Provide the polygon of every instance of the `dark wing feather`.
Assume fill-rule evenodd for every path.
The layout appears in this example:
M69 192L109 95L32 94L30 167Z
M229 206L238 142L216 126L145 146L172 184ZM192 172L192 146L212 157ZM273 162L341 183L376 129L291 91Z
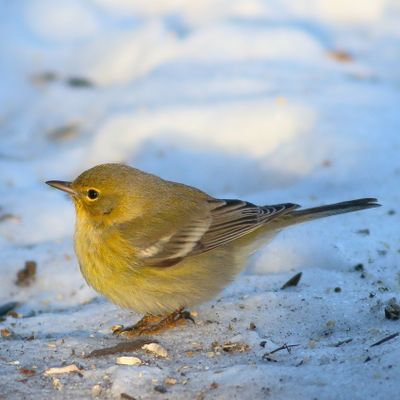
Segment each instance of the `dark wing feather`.
M298 205L289 203L267 206L257 206L251 203L239 200L210 200L212 222L209 228L201 239L199 244L194 249L192 254L198 254L202 252L208 251L237 239L256 230L263 225L275 218L290 211L299 207Z
M189 222L184 227L172 234L164 237L160 239L155 243L142 250L139 255L147 265L158 266L170 266L177 263L187 256L199 254L208 251L237 239L257 229L261 226L273 219L294 209L300 206L290 203L259 207L251 203L239 200L209 200L209 213L205 216Z

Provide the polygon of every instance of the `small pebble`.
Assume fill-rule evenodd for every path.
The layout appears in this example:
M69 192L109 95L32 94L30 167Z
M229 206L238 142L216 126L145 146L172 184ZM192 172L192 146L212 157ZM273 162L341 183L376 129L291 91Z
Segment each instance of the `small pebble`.
M310 339L308 343L308 348L310 349L314 349L316 346L317 342L314 340Z
M121 393L120 395L120 399L129 400L136 400L136 398L126 393Z
M160 393L166 393L167 391L166 387L162 385L156 385L154 388L154 390Z
M212 382L210 386L211 389L217 389L219 387L218 383L214 382Z
M384 313L385 311L385 317L390 320L399 320L400 318L400 306L398 303L397 305L396 299L392 298L393 299L389 300L388 304L385 308Z
M53 378L52 381L52 383L55 389L59 390L59 391L63 389L63 385L60 380L61 379L55 378Z
M99 397L102 391L102 387L98 384L97 384L93 386L91 391L92 397Z
M354 266L354 270L358 272L363 272L364 270L364 265L361 263L358 264Z

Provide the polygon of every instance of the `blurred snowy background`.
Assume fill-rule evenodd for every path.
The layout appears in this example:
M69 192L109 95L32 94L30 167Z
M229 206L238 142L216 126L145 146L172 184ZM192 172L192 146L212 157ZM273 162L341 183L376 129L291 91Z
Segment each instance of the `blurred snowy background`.
M18 300L17 315L0 323L12 335L0 339L0 398L84 398L96 394L105 398L119 398L124 391L137 398L273 398L278 399L393 398L398 393L399 355L396 339L370 350L369 344L400 330L399 322L385 320L384 309L388 300L399 295L400 109L400 2L396 0L203 0L191 1L63 0L3 1L0 11L0 246L0 304ZM385 207L317 222L283 232L255 258L248 271L223 293L217 302L199 307L199 326L168 333L160 339L171 355L167 361L147 359L148 366L132 367L116 366L113 356L96 361L96 368L78 354L118 341L110 336L110 327L117 323L131 324L138 316L98 299L80 275L72 246L74 215L70 200L42 183L49 179L69 180L96 163L121 161L169 179L194 185L218 197L241 198L260 204L294 202L309 206L361 197L377 197ZM58 386L42 373L45 368L76 362L83 368L83 378L63 375ZM246 354L210 356L211 342L244 341L251 347ZM16 275L28 259L37 262L36 280L27 287L16 287ZM276 363L262 360L262 354L287 342L301 344L289 354L280 353ZM276 290L297 271L304 271L299 287L285 291ZM153 390L171 376L175 376L178 384L167 386L165 395ZM334 343L351 338L351 342L335 347ZM22 368L35 371L25 378ZM361 262L363 271L353 269ZM246 329L254 321L256 329ZM91 388L99 384L98 394Z

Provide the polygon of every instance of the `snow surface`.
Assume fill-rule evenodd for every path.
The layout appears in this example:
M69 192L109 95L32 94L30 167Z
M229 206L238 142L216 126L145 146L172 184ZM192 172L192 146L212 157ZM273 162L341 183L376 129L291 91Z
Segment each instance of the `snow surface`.
M10 316L0 323L0 329L12 330L12 336L0 339L0 399L31 399L119 398L123 392L137 399L167 398L172 399L393 399L399 397L399 337L372 348L373 343L400 330L400 322L385 319L384 308L390 298L399 297L400 158L400 6L397 0L200 0L196 1L94 0L33 0L3 2L1 9L0 172L0 304L19 300L18 319ZM214 301L197 308L196 325L162 334L157 340L169 353L168 359L158 359L141 351L131 353L147 363L139 366L116 365L117 354L99 358L84 358L90 351L124 341L111 335L111 325L134 323L140 316L110 304L88 288L80 274L73 251L74 210L68 198L43 184L48 179L70 179L94 164L119 160L170 179L197 186L213 195L228 198L239 197L262 205L290 201L309 206L361 197L378 197L384 207L298 226L283 232L259 253L245 272ZM37 280L29 287L15 286L16 275L28 259L38 262ZM72 364L82 367L82 374L60 375L57 381L43 373L46 369ZM249 351L240 353L213 351L212 343L241 342L250 346ZM282 290L278 288L298 271L304 272L298 287ZM299 346L272 354L275 361L264 360L263 354L285 344ZM176 385L167 385L164 378L176 378ZM365 273L353 269L358 263L364 264ZM164 395L153 388L161 385L168 391Z

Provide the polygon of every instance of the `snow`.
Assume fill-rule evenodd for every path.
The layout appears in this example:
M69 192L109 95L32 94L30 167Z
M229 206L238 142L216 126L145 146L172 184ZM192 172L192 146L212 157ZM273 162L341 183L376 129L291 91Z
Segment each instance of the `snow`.
M1 44L0 143L0 305L18 300L17 317L8 316L0 325L13 333L0 339L0 398L117 398L124 392L136 398L299 399L359 399L396 398L398 393L399 357L398 336L376 347L371 344L400 330L399 321L385 319L384 308L392 297L399 299L399 231L400 71L398 67L400 36L400 6L396 0L297 0L128 1L124 0L58 1L38 0L26 2L9 2L2 4ZM74 210L68 198L43 184L47 179L71 179L90 166L109 161L125 162L168 179L192 184L220 198L242 198L261 205L288 201L310 206L362 197L377 197L383 207L294 227L282 232L250 261L247 271L214 300L197 308L196 324L165 333L156 339L170 354L165 360L143 351L85 359L92 350L115 345L124 340L111 336L112 325L133 323L141 316L108 303L86 285L79 271L72 244ZM37 261L37 278L28 288L15 285L16 276L27 260ZM81 374L63 374L55 378L43 375L46 369L75 364L81 369ZM230 341L249 345L249 351L231 353L217 349ZM138 366L116 365L117 356L138 356L144 363ZM298 287L279 290L299 270L304 273ZM269 361L262 355L285 344L298 346L272 354ZM164 382L167 377L177 379L173 385ZM364 272L354 269L361 262Z

